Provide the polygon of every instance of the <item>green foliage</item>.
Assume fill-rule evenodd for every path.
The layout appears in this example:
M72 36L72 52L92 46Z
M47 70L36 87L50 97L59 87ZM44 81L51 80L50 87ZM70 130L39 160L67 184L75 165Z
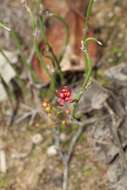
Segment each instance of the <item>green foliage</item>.
M0 188L7 188L9 185L9 180L7 176L5 175L6 176L0 175Z
M84 176L89 177L91 177L93 174L93 168L89 167L86 166L84 169L83 174L84 172Z

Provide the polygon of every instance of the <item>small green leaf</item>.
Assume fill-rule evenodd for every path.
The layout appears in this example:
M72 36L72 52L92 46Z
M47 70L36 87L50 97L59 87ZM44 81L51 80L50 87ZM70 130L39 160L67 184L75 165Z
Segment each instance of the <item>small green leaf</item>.
M4 23L0 21L0 27L8 31L9 33L11 30L11 28L7 27Z

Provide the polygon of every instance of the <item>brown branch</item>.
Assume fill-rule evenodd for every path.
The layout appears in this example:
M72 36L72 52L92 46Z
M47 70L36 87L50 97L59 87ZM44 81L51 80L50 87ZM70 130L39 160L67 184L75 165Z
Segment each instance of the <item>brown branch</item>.
M104 104L104 105L111 117L112 121L112 125L109 125L109 127L111 134L113 137L114 141L116 145L117 147L118 145L120 158L121 162L121 165L123 169L124 170L122 171L127 170L127 164L126 159L122 145L118 134L118 129L121 124L121 123L123 120L123 118L121 118L117 119L115 114L113 110L107 102Z

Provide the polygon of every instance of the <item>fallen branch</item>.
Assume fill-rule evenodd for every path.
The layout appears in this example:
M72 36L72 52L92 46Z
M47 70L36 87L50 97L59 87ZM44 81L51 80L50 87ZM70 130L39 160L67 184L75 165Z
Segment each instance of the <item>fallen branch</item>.
M127 164L123 148L118 134L118 129L121 124L121 123L123 120L123 118L121 118L117 119L115 114L111 107L110 106L106 101L104 104L104 105L111 117L112 121L112 125L109 125L109 127L112 137L113 135L114 142L119 149L119 154L121 162L121 167L123 168L123 172L125 170L127 170Z

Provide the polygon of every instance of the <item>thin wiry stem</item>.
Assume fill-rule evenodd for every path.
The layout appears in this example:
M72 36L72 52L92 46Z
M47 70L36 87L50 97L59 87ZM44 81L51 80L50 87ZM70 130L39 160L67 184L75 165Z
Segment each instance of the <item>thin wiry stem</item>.
M0 27L8 31L9 33L11 30L11 28L10 28L4 24L4 23L0 21Z
M59 127L54 129L53 128L53 133L55 141L55 144L57 148L58 152L59 155L64 167L63 176L63 190L68 190L69 184L69 171L70 163L72 158L72 154L73 154L78 141L81 135L82 135L85 128L87 126L96 122L97 120L97 118L92 118L90 119L89 119L85 121L81 124L79 124L79 127L74 134L70 142L69 147L67 153L63 153L62 148L60 146L60 134Z
M84 30L85 28L83 39L83 45L84 61L84 80L79 93L75 100L73 107L73 112L72 114L73 118L77 118L76 117L77 106L84 92L87 88L92 75L92 60L89 54L88 49L87 36L88 26L89 18L91 14L92 8L94 1L95 0L90 0L88 6L86 14L86 17L84 25Z

